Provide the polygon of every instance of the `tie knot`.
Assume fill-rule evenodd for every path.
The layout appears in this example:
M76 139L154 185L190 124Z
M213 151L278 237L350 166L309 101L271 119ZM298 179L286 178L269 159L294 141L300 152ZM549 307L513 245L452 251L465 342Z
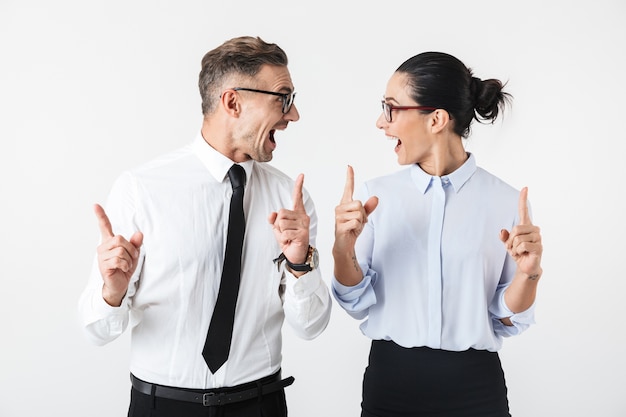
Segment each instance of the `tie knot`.
M237 188L245 186L246 178L246 174L244 169L241 165L235 164L229 169L228 174L233 190Z

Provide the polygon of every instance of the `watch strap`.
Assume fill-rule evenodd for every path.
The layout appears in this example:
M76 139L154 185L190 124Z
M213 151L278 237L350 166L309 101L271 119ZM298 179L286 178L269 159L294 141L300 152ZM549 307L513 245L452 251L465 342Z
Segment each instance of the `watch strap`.
M307 252L307 256L306 263L300 264L294 264L289 261L283 253L282 253L276 258L272 261L279 267L284 260L286 264L291 270L301 272L308 272L314 269L310 264L311 260L311 254L314 249L310 244Z

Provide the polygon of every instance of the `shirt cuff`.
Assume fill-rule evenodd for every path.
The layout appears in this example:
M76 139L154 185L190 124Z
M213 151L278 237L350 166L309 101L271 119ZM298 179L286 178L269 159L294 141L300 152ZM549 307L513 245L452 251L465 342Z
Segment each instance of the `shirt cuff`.
M527 310L517 313L513 313L506 304L504 297L504 292L503 290L498 301L497 311L492 312L496 318L494 328L495 332L503 336L514 336L519 334L526 330L531 325L535 323L534 316L535 306L534 302ZM508 317L514 326L510 326L505 325L498 319Z
M332 282L332 289L335 295L341 299L347 302L352 301L361 297L368 287L371 280L370 276L364 276L362 280L357 284L353 286L346 286L342 284L333 275Z
M92 312L95 317L102 318L108 317L116 315L125 315L128 309L125 307L127 299L127 295L124 296L119 307L115 307L108 304L103 298L101 292L95 291L92 300Z
M524 311L516 313L513 313L508 307L505 300L505 291L502 291L499 297L497 309L498 310L493 313L500 318L509 317L513 321L520 323L527 324L534 324L534 308L535 304L533 303L529 308Z
M321 273L319 267L297 278L285 268L287 291L290 294L294 296L298 299L303 299L309 297L317 291L322 281Z

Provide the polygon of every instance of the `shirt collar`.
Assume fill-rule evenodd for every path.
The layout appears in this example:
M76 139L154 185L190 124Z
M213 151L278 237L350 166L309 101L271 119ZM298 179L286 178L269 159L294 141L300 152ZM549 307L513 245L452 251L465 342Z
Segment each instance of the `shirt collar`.
M469 180L476 170L477 167L474 155L468 152L468 159L455 171L440 178L445 182L449 182L453 186L454 191L458 193L465 183ZM413 164L410 169L411 171L411 175L420 192L425 193L429 187L433 178L435 177L423 171L418 164Z
M201 132L198 133L191 146L194 152L200 160L217 182L223 182L227 177L228 171L235 162L234 162L216 150L207 143L202 136ZM253 168L254 160L250 160L245 162L237 163L245 169L247 179L246 184L248 184Z

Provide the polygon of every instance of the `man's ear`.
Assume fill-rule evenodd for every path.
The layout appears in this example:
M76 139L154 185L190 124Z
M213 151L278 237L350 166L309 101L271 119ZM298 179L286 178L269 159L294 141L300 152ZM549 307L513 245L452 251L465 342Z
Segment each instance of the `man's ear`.
M451 122L450 115L446 110L442 109L437 109L430 114L430 126L432 133L439 133L443 131Z
M225 90L220 97L220 102L219 104L228 115L232 117L239 117L241 110L241 105L240 101L241 97L236 91L232 90Z

